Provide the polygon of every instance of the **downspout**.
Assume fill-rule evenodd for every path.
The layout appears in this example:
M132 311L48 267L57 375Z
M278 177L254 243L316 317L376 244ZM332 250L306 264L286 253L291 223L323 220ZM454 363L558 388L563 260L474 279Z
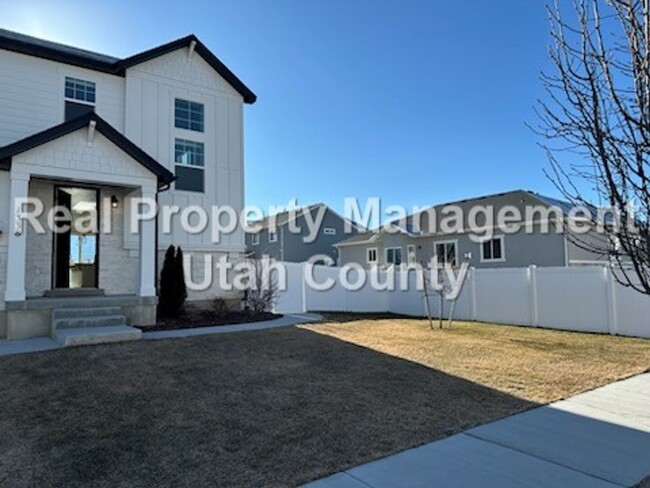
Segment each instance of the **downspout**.
M156 215L155 226L154 255L155 259L154 272L155 273L154 280L154 284L156 291L156 295L158 295L159 281L159 255L158 257L159 249L159 222L158 215ZM169 190L170 185L169 183L158 187L155 197L156 210L158 213L159 205L159 193Z
M284 263L284 226L280 226L280 261Z

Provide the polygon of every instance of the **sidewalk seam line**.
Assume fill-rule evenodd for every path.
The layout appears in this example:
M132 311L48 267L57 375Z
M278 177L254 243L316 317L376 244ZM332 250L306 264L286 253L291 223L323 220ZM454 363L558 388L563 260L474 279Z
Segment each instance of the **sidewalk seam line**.
M461 435L466 435L476 440L488 443L531 457L578 473L624 488L628 488L626 485L583 471L540 456L526 452L520 449L480 437L474 434L472 434L466 431L461 433Z
M362 484L369 487L370 488L374 488L373 486L361 479L356 476L352 475L349 471L344 471L344 475L345 474L350 477Z

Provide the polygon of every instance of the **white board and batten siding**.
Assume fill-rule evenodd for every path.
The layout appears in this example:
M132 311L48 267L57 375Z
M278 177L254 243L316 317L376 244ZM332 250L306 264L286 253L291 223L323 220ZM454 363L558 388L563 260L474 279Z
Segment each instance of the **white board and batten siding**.
M124 129L125 81L123 77L99 72L0 49L0 64L3 68L0 72L0 106L3 112L0 118L0 147L64 122L65 106L65 77L73 77L94 82L97 88L96 113L122 133Z
M0 64L3 68L0 72L0 107L3 117L0 118L0 146L4 146L64 122L65 106L65 78L69 76L95 82L97 87L96 112L119 131L124 131L125 78L5 50L0 50ZM10 222L9 197L0 199L0 266L5 262L7 243ZM0 171L0 196L9 196L9 172ZM0 282L0 296L4 295L4 284Z
M600 266L582 267L488 269L471 269L456 303L453 315L455 319L566 330L582 332L605 333L650 338L650 297L617 283L610 268ZM415 287L416 282L414 274L410 273L408 290L379 291L372 289L368 283L358 291L345 291L338 278L341 268L317 267L314 275L319 283L328 277L336 280L336 285L327 291L311 291L304 281L304 264L286 263L290 268L288 289L280 293L275 310L281 313L310 312L387 312L422 317L426 315L424 293ZM430 292L429 302L433 316L449 317L451 302L444 302L444 311L440 314L439 295Z
M189 57L187 49L181 49L128 69L126 75L126 136L174 173L174 145L175 137L204 143L205 153L205 193L178 191L172 186L170 190L159 194L160 205L177 205L183 208L194 204L207 210L216 205L231 205L239 212L244 207L243 181L243 98L196 53ZM194 235L183 232L174 227L174 243L190 251L210 251L241 252L245 250L244 235L241 229L230 235L224 236L217 247L212 243L210 232ZM174 128L174 106L176 97L203 104L205 120L204 133ZM173 243L162 235L159 244L163 247Z

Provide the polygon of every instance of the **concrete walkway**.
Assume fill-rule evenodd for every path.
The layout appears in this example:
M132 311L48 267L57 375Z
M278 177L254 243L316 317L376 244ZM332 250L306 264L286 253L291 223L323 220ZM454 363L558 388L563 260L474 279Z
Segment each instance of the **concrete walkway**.
M197 328L167 331L144 332L141 338L151 340L180 338L216 334L260 330L281 327L293 326L323 319L320 315L311 313L287 315L270 321ZM0 340L0 357L11 355L38 352L63 348L56 341L49 337L23 340Z
M650 474L650 374L643 374L564 400L473 429L460 434L382 459L306 485L310 488L378 488L485 487L567 487L578 488L632 487Z
M312 313L307 313L303 314L296 314L286 315L276 319L268 321L208 327L203 327L187 329L181 329L166 331L144 332L142 338L151 340L158 339L181 338L192 337L204 335L251 331L299 325L305 323L321 320L322 316Z

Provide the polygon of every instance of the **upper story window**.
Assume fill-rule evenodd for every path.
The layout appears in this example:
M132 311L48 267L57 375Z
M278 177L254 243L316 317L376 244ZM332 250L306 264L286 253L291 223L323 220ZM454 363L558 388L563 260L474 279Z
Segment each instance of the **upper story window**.
M324 234L327 235L336 235L336 229L334 228L329 227L325 227L324 230Z
M71 77L65 77L65 121L79 117L89 112L94 111L96 100L96 83Z
M504 261L504 253L503 236L499 236L485 241L481 244L481 257L482 261Z
M416 262L416 246L414 245L408 245L407 248L407 258L408 264L415 264Z
M274 231L269 231L268 239L270 243L274 243L277 242L277 233Z
M65 82L65 98L88 103L95 104L96 100L96 86L94 82L87 81L75 78L66 77Z
M457 245L456 241L442 241L434 243L434 246L436 261L438 264L456 266L457 262Z
M392 248L386 248L386 264L392 264L398 266L402 264L402 251L401 247L396 247Z
M259 245L260 239L259 233L258 235L257 233L252 235L252 245Z
M366 250L366 259L368 263L376 263L377 261L377 248L369 248L367 249Z
M192 102L187 100L175 99L175 127L200 132L204 132L204 108L203 104Z
M175 139L175 159L176 169L175 173L177 178L175 182L175 189L189 191L200 192L204 192L204 147L203 143L179 139Z

